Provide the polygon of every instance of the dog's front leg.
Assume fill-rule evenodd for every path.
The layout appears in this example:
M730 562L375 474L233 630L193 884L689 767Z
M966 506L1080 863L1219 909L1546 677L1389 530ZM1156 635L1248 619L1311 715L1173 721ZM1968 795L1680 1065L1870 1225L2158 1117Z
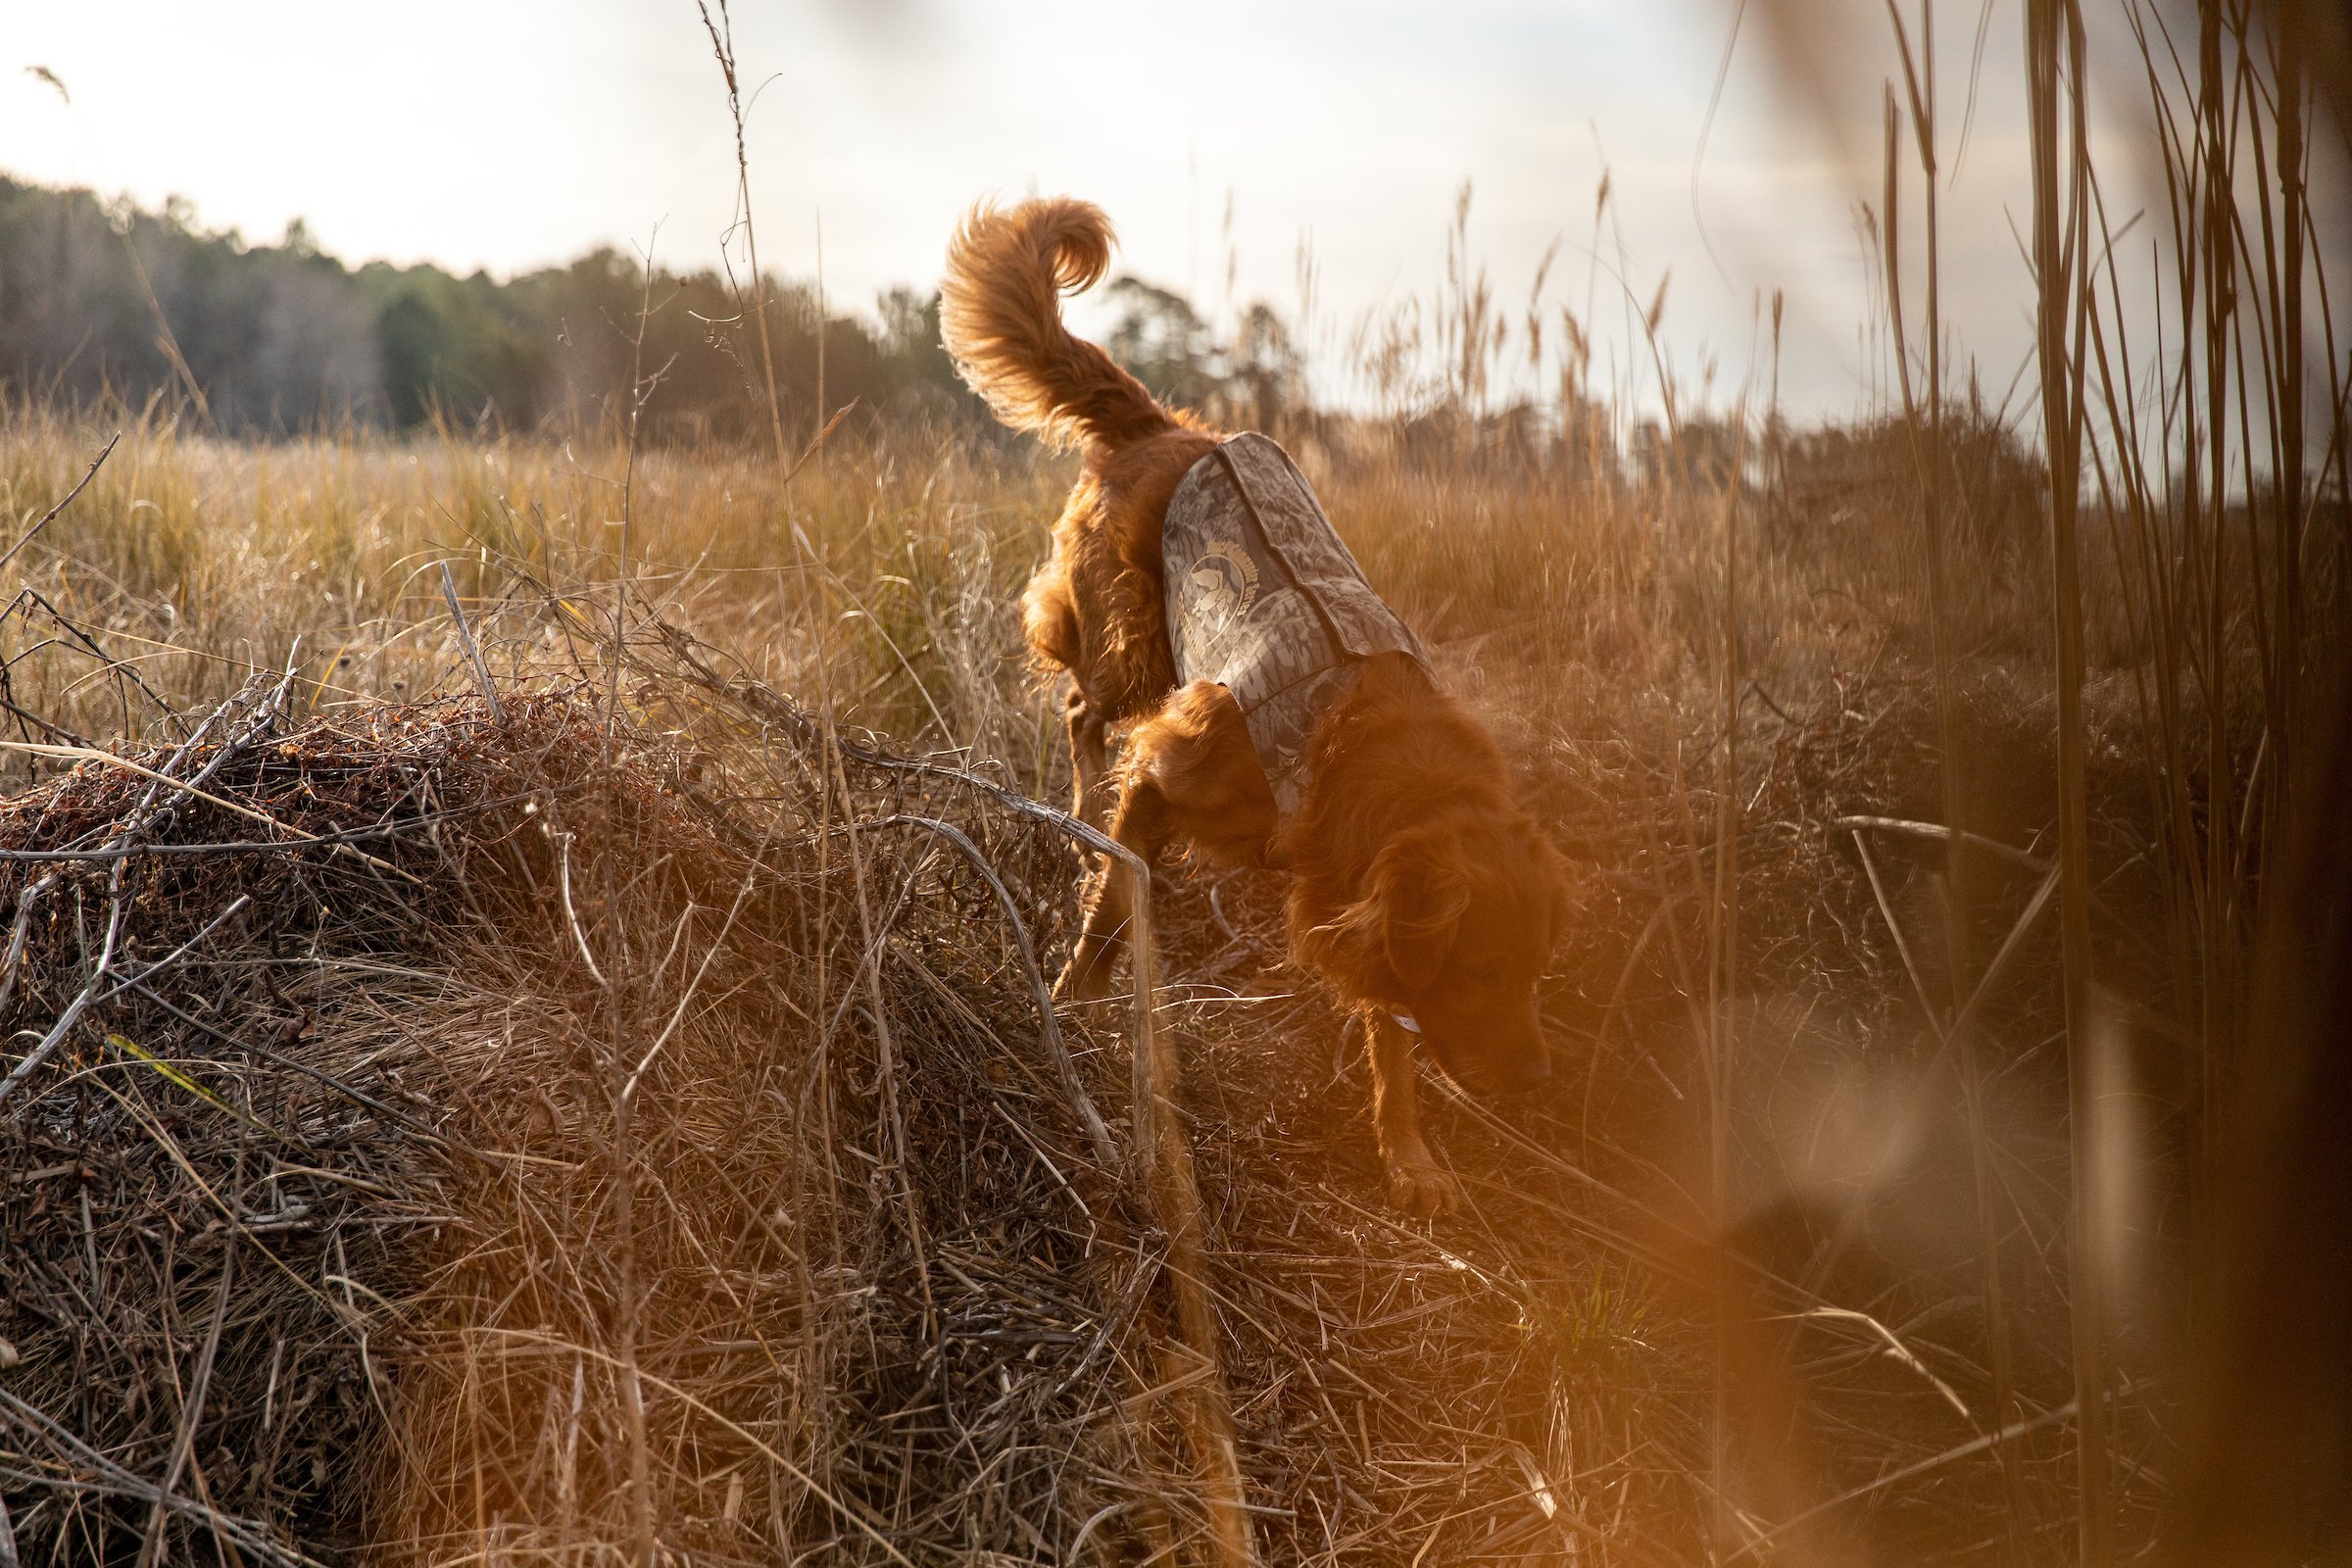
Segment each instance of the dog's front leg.
M1073 676L1065 704L1073 776L1072 814L1091 827L1102 828L1102 781L1107 769L1106 724Z
M1109 993L1115 963L1127 945L1127 929L1133 916L1132 887L1125 864L1106 858L1070 960L1056 988L1078 1002L1100 1001ZM1110 837L1151 866L1166 841L1166 808L1157 785L1148 778L1131 779L1110 824Z
M1373 1006L1362 1015L1369 1046L1375 1126L1383 1165L1386 1194L1393 1205L1421 1217L1457 1211L1463 1200L1458 1181L1439 1164L1422 1135L1418 1116L1412 1038L1385 1008Z
M1249 738L1244 716L1226 687L1198 680L1180 689L1129 734L1119 767L1122 783L1108 831L1114 840L1152 866L1170 842L1188 840L1220 863L1261 863L1267 858L1277 820L1274 801ZM1133 913L1131 888L1121 866L1106 865L1061 984L1075 1000L1097 1000L1108 993L1111 974Z

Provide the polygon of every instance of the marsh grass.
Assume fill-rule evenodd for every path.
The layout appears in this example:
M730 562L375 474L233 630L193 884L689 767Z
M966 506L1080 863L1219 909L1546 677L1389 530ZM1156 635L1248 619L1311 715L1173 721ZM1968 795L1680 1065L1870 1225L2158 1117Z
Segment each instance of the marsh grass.
M1526 1314L1581 1434L1570 1448L1529 1450L1547 1476L1571 1453L1609 1476L1660 1442L1704 1477L1705 1304L1685 1238L1724 1223L1772 1284L1732 1297L1764 1319L1862 1302L1975 1408L1982 1327L1916 1330L1883 1316L1888 1291L1914 1315L1970 1274L1961 1258L1851 1244L1849 1207L1802 1168L1789 1139L1857 1136L1803 1065L1824 1052L1901 1054L1903 974L1838 814L1936 815L1932 687L1903 551L1846 546L1916 521L1900 497L1911 455L1890 433L1791 443L1788 483L1729 532L1730 497L1637 482L1563 483L1555 464L1469 450L1430 454L1345 428L1291 441L1377 584L1429 632L1442 665L1496 727L1555 833L1576 852L1575 919L1546 1006L1573 1064L1562 1097L1525 1121L1559 1166L1533 1187L1535 1211L1575 1227L1532 1251L1497 1237L1477 1253ZM596 665L567 665L533 584L553 584L593 620L616 582L624 449L612 441L325 438L263 446L217 443L154 416L134 421L87 493L18 560L25 581L155 690L153 704L70 641L11 649L10 700L82 736L115 738L293 660L306 713L471 689L436 569L446 560L502 684L603 691ZM998 444L907 436L840 446L781 486L771 453L650 449L634 462L628 549L632 592L782 690L812 691L821 660L841 722L991 770L1046 800L1064 790L1057 704L1030 678L1020 652L1016 599L1068 477L1061 466ZM1932 1450L1933 1416L1892 1444L1858 1424L1854 1400L1940 1401L1917 1375L1881 1387L1827 1319L1785 1348L1833 1425L1808 1467L1765 1471L1734 1420L1723 1477L1699 1491L1783 1517L1888 1456ZM2034 670L2008 658L2048 601L2027 574L1987 571L1967 613L1997 626L1953 677L1979 739L1998 734L2008 760L2045 746ZM2062 1176L2029 1043L2047 1027L2046 964L2035 962L1986 1024L1996 1062L2025 1076L1999 1096L2008 1181ZM1741 563L1738 891L1741 936L1700 1007L1721 828L1725 622L1717 583L1727 544ZM1329 1054L1308 1012L1260 1042L1250 1006L1203 1017L1192 1069L1212 1105L1253 1074L1291 1104ZM22 410L0 451L0 490L17 519L39 515L84 468L104 422ZM1721 1035L1722 1204L1693 1208L1680 1146L1709 1036ZM1188 902L1176 913L1174 985L1280 991L1295 980L1216 966L1223 915ZM2065 1360L2050 1337L2053 1285L2030 1279L2015 1292L2021 1385L2045 1401ZM1935 856L1882 848L1897 914L1924 945L1940 905ZM1358 1072L1348 1067L1321 1110L1285 1132L1309 1162L1348 1157ZM1872 1225L1917 1224L1945 1150L1866 1183ZM1211 1205L1263 1213L1263 1153L1202 1152ZM1686 1541L1677 1490L1628 1482L1626 1543ZM1571 1170L1630 1196L1632 1209L1597 1216L1615 1262L1598 1273L1566 1243L1594 1225ZM1810 998L1843 1021L1778 1046L1747 998ZM1236 1403L1250 1420L1288 1365L1239 1329ZM1984 1502L1965 1483L1938 1503L1895 1507L1901 1531L1944 1532ZM1247 1471L1289 1488L1321 1485L1247 1435ZM2028 844L2047 800L2031 789L1991 830ZM1289 1281L1298 1260L1242 1248L1224 1265ZM2059 1518L2067 1505L2045 1466L2031 1471L2034 1518ZM1454 1104L1464 1154L1504 1128ZM1840 487L1849 514L1826 524L1808 501L1815 485ZM662 694L623 681L622 704L658 726ZM2129 691L2111 681L2100 721L2129 729ZM1919 1117L1946 1094L1926 1079L1905 1091ZM2141 799L2111 778L2110 804L2133 812ZM1732 1391L1740 1420L1776 1409ZM1247 889L1224 888L1227 910L1253 908ZM2050 1236L2048 1214L2027 1213L2023 1234ZM1986 904L2019 896L1994 874Z
M2173 1464L2190 1303L2246 1063L2272 870L2314 784L2304 753L2340 653L2347 531L2345 389L2306 178L2323 98L2258 14L2201 7L2192 41L2136 9L2137 61L2091 58L2071 4L2031 7L2038 402L2023 422L1992 413L1949 362L1937 289L1939 150L1933 15L1895 13L1905 77L1888 85L1886 181L1872 217L1897 408L1842 426L1789 429L1771 399L1680 384L1659 347L1668 282L1621 283L1631 370L1594 385L1595 278L1579 309L1507 318L1467 246L1465 188L1439 291L1340 329L1313 319L1313 258L1302 252L1298 344L1338 343L1365 412L1321 413L1256 385L1209 412L1266 425L1294 451L1363 565L1495 731L1573 865L1570 925L1544 1004L1568 1067L1556 1094L1503 1115L1450 1095L1436 1107L1483 1211L1425 1238L1358 1210L1360 1070L1275 956L1270 891L1250 879L1172 871L1168 1007L1184 1031L1229 1373L1261 1544L1298 1559L1503 1560L1590 1545L1603 1559L2109 1560L2158 1544L2166 1509L2219 1506ZM1067 791L1058 704L1023 661L1016 602L1072 474L1068 464L965 425L860 423L806 449L770 393L764 442L640 447L625 421L525 435L323 433L266 445L219 441L171 409L11 407L0 430L0 523L13 537L67 492L113 430L123 439L83 497L12 564L49 633L0 651L18 739L132 739L290 663L305 713L421 699L470 684L439 583L448 563L499 683L609 700L659 731L665 695L573 650L564 628L624 591L779 691L820 695L823 717L1056 800ZM2171 204L2155 261L2163 325L2126 312L2125 257L2080 129L2086 77L2112 68L2149 92ZM1493 1448L1473 1451L1396 1391L1443 1379L1488 1379ZM745 228L738 359L773 389L769 292ZM1395 1370L1375 1398L1338 1397L1300 1348L1311 1330ZM1547 410L1502 396L1533 366L1560 388ZM1616 218L1604 179L1592 211L1594 277Z

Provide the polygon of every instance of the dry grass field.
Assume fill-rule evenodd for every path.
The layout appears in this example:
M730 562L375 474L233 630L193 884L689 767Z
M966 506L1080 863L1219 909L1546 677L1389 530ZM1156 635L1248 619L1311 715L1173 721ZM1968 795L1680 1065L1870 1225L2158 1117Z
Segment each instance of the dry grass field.
M1587 1541L1603 1560L1681 1561L1721 1529L1771 1557L1835 1550L1971 1556L2014 1527L2039 1552L2074 1528L2065 1248L2069 1157L2056 935L2032 919L1977 1010L1976 1079L1958 1074L1930 1018L1956 1004L1943 846L1850 818L1945 821L1932 655L1922 628L1909 446L1891 425L1791 442L1766 485L1738 492L1582 478L1562 454L1407 453L1373 430L1291 437L1346 536L1502 738L1572 862L1576 915L1545 999L1562 1071L1553 1088L1501 1110L1445 1096L1435 1129L1477 1195L1473 1215L1431 1228L1381 1212L1361 1068L1324 1004L1281 964L1271 878L1171 871L1161 1014L1181 1043L1221 1336L1259 1541L1272 1561L1411 1556L1434 1541L1455 1561L1547 1558ZM839 723L1051 801L1067 791L1056 700L1020 662L1016 598L1067 478L1060 462L963 438L838 447L784 485L758 454L624 446L352 436L258 446L209 440L138 418L86 491L16 563L29 594L5 693L24 740L116 745L175 739L177 718L291 672L283 725L344 732L475 688L439 578L447 562L498 690L598 705L611 667L595 641L624 571L638 613L683 629L778 692L830 695ZM2086 719L2100 975L2146 1063L2135 1232L2155 1252L2117 1346L2130 1379L2114 1419L2135 1476L2164 1463L2165 1292L2184 1238L2175 1210L2197 1102L2166 1034L2172 1004L2129 622L2095 621ZM1981 968L2028 908L2051 850L2055 762L2031 472L2016 447L1983 436L1962 481L1977 507L1952 595L1960 819L2008 851L1972 857L1968 941ZM497 1206L434 1245L489 1250L490 1264L385 1260L421 1298L385 1310L409 1482L460 1444L520 1446L549 1420L401 1367L432 1343L416 1318L484 1311L521 1281L491 1230L517 1212ZM662 1529L708 1548L787 1516L783 1476L727 1483L728 1465L673 1456ZM0 452L11 514L36 519L80 477L104 425L24 412ZM662 679L632 669L617 694L636 746L730 749ZM514 1481L483 1530L518 1559L597 1533ZM2008 1420L1998 1420L1986 1349L1978 1153L1997 1210ZM692 1331L749 1349L764 1333L672 1306L657 1286L648 1326L692 1364ZM1041 943L1072 907L1082 864L1056 850L1027 888ZM1718 1290L1747 1324L1727 1406L1713 1381ZM2116 1500L2128 1539L2144 1539L2166 1496L2154 1480L2126 1481ZM1726 706L1725 552L1741 584L1737 698ZM545 974L469 987L463 1014L478 1025L482 992L546 996ZM1117 1060L1117 1016L1066 1023ZM68 763L22 752L7 763L28 785ZM1050 1510L1035 1521L1062 1550L1084 1519ZM403 1518L433 1561L432 1506L414 1502ZM723 1055L693 1088L722 1097L739 1065ZM738 1181L779 1180L786 1155L767 1152ZM592 1316L565 1331L609 1347L614 1325ZM1722 1234L1739 1268L1728 1284L1703 1238ZM452 1008L441 989L373 1005ZM547 1127L489 1116L524 1149ZM707 1200L687 1185L655 1212L694 1211ZM2230 766L2251 767L2252 733L2230 737ZM591 1244L551 1223L552 1256Z
M1468 395L1396 416L1286 410L1274 423L1370 575L1498 737L1570 867L1572 917L1543 997L1557 1073L1530 1098L1489 1104L1425 1074L1433 1135L1471 1194L1461 1216L1410 1222L1382 1207L1360 1050L1282 951L1274 875L1161 868L1155 991L1085 1008L1046 999L1092 858L1041 803L1067 800L1060 698L1024 665L1017 606L1074 465L953 420L853 423L815 444L636 441L627 414L578 430L222 438L189 406L8 407L1 418L0 886L9 919L0 1056L0 1565L50 1563L1838 1563L2345 1560L2342 1174L2324 1114L2342 1109L2340 777L2347 368L2328 328L2300 191L2242 196L2231 145L2179 144L2178 261L2235 284L2182 295L2165 323L2125 319L2067 123L2063 27L2034 7L2036 409L2007 420L1952 394L1934 304L1911 300L1901 405L1852 426L1792 430L1763 397L1623 428L1636 387L1534 418L1485 416ZM2264 86L2248 143L2279 162L2308 156L2269 56L2205 82ZM1888 207L1913 171L1889 109Z

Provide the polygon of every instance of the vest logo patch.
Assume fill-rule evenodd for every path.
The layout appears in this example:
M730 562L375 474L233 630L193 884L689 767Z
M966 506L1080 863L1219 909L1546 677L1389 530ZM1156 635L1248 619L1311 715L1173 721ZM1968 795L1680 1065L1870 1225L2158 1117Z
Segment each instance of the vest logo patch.
M1259 591L1259 568L1242 544L1231 540L1211 538L1206 549L1188 573L1189 582L1199 595L1200 607L1209 622L1222 625L1245 617L1255 604Z

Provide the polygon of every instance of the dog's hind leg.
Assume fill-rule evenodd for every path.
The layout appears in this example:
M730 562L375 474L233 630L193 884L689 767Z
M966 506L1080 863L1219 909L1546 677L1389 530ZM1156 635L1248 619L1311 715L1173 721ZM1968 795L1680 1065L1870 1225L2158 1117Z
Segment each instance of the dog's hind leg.
M1109 836L1151 865L1168 843L1183 838L1219 863L1263 866L1272 863L1271 843L1278 817L1270 787L1250 742L1242 712L1225 687L1204 680L1182 688L1129 735L1121 762L1123 782ZM1106 994L1132 911L1130 883L1118 865L1109 865L1098 885L1061 986L1076 1000L1097 1000Z
M1107 767L1105 741L1108 710L1089 699L1082 672L1096 667L1098 662L1089 659L1064 562L1057 554L1032 578L1022 597L1024 635L1040 667L1066 671L1070 680L1064 703L1072 768L1072 815L1099 831L1102 825L1101 784Z

